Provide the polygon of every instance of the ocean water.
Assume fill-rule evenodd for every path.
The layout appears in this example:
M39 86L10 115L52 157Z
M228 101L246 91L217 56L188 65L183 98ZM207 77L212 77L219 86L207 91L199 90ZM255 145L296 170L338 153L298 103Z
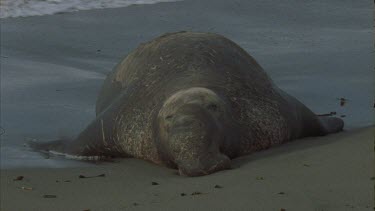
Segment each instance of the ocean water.
M160 2L171 2L177 0L0 0L0 18L17 17L21 17L41 15L47 15L52 14L94 9L110 8L125 7L134 4L152 4Z

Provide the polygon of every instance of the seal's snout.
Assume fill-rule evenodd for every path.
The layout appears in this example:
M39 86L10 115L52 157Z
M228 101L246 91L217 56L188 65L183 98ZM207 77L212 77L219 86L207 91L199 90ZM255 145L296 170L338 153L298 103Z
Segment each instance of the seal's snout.
M224 140L225 132L222 122L225 118L226 110L224 102L211 90L204 88L192 88L175 93L167 100L160 111L158 117L159 136L161 153L165 154L168 159L177 166L181 174L191 176L197 176L204 175L230 167L230 160L226 155L222 154L219 149Z

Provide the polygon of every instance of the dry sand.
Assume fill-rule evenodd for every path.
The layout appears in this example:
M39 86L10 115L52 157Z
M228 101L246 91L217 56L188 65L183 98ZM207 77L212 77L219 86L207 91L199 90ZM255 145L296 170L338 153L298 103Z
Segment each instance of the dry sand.
M233 169L201 177L189 178L176 175L176 171L135 159L126 159L110 163L101 164L96 167L57 169L32 169L2 170L1 175L1 210L7 211L16 210L131 210L242 210L267 211L284 209L288 211L314 211L373 210L373 191L374 173L372 168L374 160L373 149L374 127L364 129L316 138L309 138L285 144L275 148L233 160ZM78 175L93 176L105 173L105 177L88 178L82 179ZM23 181L12 181L19 176L24 176ZM53 195L57 198L44 198L44 195ZM22 187L31 188L33 190L23 190ZM159 184L153 186L152 181Z

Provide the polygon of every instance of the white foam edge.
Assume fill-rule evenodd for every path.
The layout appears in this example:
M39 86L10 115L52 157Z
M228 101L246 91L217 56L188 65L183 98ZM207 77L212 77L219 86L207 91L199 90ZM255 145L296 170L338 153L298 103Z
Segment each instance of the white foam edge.
M63 156L68 159L75 160L93 161L96 161L103 160L104 156L88 156L74 155L66 153L63 153L55 151L48 151L48 153L54 155L59 156Z

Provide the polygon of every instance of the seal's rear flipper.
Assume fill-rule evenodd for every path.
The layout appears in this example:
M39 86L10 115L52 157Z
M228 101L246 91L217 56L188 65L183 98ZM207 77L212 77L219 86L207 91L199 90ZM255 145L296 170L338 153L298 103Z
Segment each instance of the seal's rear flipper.
M335 117L319 116L321 117L318 117L320 122L323 127L324 134L336 133L337 132L342 131L344 126L344 122L342 119Z

